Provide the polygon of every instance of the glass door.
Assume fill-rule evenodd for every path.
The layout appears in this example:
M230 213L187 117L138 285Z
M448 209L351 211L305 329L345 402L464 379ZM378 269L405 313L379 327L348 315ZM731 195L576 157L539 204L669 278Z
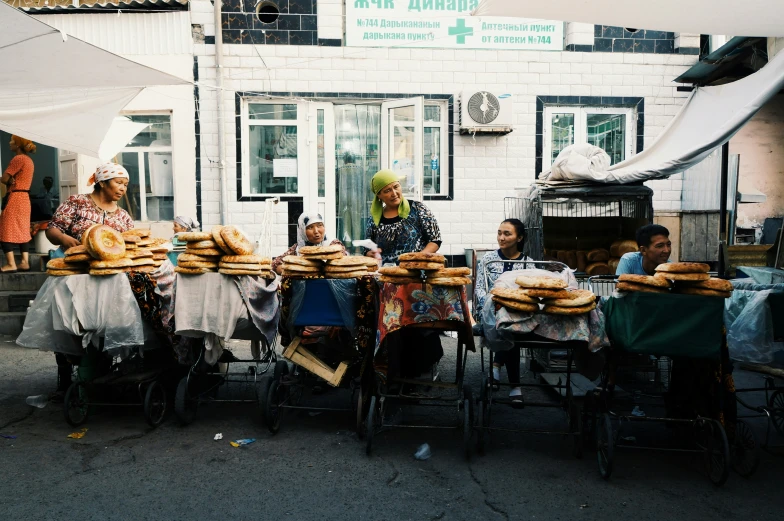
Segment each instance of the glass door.
M336 220L335 155L331 153L335 148L335 134L332 130L335 126L333 104L313 102L308 104L308 136L309 164L313 165L311 172L315 171L315 179L309 183L305 211L316 210L324 218L327 236L331 238L337 238Z
M405 197L416 200L421 200L423 191L424 151L424 97L418 97L381 103L381 168L390 169L400 174Z

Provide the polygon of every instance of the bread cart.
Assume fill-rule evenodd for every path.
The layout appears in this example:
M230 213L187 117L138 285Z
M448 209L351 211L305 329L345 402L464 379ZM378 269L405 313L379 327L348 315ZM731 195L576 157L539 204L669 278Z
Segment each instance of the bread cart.
M373 349L372 342L375 337L375 317L377 286L372 276L351 279L293 278L283 276L281 283L281 309L280 334L285 348L282 355L293 364L294 369L284 360L277 361L272 375L263 378L259 390L259 404L263 421L271 433L278 433L284 411L339 412L356 412L356 428L359 436L364 437L364 416L367 411L369 381L373 378L370 365ZM350 407L338 408L326 406L317 397L324 383L333 388L347 388L351 390ZM308 330L310 330L313 343L307 343ZM302 402L307 397L309 403Z
M723 329L724 299L694 295L647 293L628 293L619 297L603 298L600 306L605 315L607 332L611 345L609 360L616 365L615 392L607 393L609 372L605 372L600 389L593 394L590 410L595 428L599 473L605 480L612 474L618 449L639 449L702 454L704 467L709 479L717 486L723 485L728 477L731 464L730 448L724 425L735 423L735 405L731 371ZM668 425L678 435L677 446L638 446L629 435L632 425L655 423Z

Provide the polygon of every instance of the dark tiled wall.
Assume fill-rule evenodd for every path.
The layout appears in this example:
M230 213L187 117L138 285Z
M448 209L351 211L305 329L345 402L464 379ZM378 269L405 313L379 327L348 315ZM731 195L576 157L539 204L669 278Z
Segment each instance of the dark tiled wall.
M699 48L675 48L675 37L673 32L642 30L631 32L622 27L594 25L594 45L579 45L571 44L566 46L566 51L585 52L612 52L635 53L677 54L699 55Z
M549 105L561 105L605 107L625 107L636 108L637 114L636 145L636 153L640 153L644 146L644 135L645 111L644 98L638 97L588 96L536 96L536 116L535 163L535 174L537 178L542 171L543 165L543 144L544 108Z
M280 10L280 16L275 22L267 24L263 23L256 17L255 6L258 0L223 0L222 19L223 39L224 43L242 44L291 45L321 45L338 46L343 43L339 40L323 39L319 40L317 34L317 0L275 0Z

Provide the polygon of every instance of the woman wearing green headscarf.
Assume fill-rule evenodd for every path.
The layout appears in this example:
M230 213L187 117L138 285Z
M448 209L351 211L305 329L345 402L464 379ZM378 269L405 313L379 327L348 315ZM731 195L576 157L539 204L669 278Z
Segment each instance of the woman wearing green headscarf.
M414 252L424 252L435 253L441 246L441 235L437 221L429 209L422 203L408 200L403 196L398 174L390 170L381 170L372 177L371 186L375 197L372 203L365 237L374 241L380 249L368 251L367 256L381 258L384 264L397 263L399 254Z

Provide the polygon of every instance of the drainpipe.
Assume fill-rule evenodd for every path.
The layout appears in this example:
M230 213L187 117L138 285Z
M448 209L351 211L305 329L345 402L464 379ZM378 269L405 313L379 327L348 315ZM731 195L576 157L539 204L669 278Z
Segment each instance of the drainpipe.
M222 8L222 4L221 0L214 0L215 47L215 58L217 97L218 145L218 162L220 185L220 200L221 224L225 225L228 224L228 185L226 175L225 130L223 95L223 57L222 24L221 16Z

